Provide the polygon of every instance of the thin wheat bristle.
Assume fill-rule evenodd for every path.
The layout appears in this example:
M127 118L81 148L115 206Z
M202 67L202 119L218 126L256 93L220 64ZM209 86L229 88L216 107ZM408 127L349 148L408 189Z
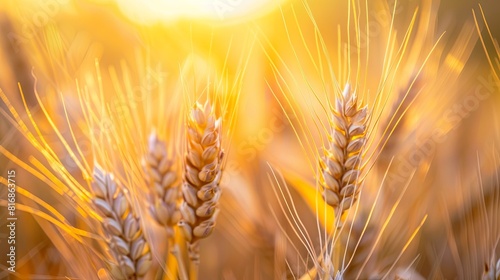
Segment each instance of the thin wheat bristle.
M342 97L337 98L333 114L332 131L330 137L330 147L324 151L324 155L320 162L322 176L321 185L323 189L323 197L326 203L332 206L336 209L337 216L339 216L346 210L356 201L359 190L359 179L361 171L362 151L366 141L366 125L368 117L367 107L360 107L355 93L351 92L350 85L346 85Z
M173 167L174 163L168 154L166 142L160 140L154 131L149 138L148 147L148 151L143 164L146 174L146 181L152 193L152 204L150 208L152 215L156 222L166 228L168 237L174 236L174 228L180 220L179 206L178 201L180 197L180 189L178 185L177 175Z
M181 206L181 210L182 220L180 224L184 231L186 240L190 245L190 258L195 261L198 259L198 245L197 241L210 235L214 229L218 208L218 204L221 193L219 185L222 173L222 165L223 151L221 145L221 118L216 118L211 106L208 102L203 106L197 103L191 111L187 121L187 142L185 164L185 170L182 189L183 199Z
M111 264L111 274L117 279L139 279L146 274L152 262L152 258L149 245L144 237L139 218L134 216L131 206L124 195L122 190L117 184L112 174L105 171L100 166L94 166L92 189L95 197L93 201L95 206L104 215L103 227L108 239L107 240L113 258L116 264Z
M349 263L345 271L345 277L348 279L355 279L359 272L360 278L367 278L369 273L374 271L374 260L378 257L370 253L371 250L375 243L377 236L377 228L372 224L368 222L368 226L365 219L361 219L356 219L346 228L350 228L349 235L343 235L346 253L346 259ZM366 260L367 264L364 264Z

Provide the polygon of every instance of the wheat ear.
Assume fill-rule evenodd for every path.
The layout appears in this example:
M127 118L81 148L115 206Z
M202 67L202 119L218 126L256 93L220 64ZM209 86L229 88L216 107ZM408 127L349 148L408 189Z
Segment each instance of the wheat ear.
M95 206L104 216L103 225L112 256L116 264L111 264L111 273L115 279L139 279L146 274L152 262L152 258L149 245L144 237L139 218L134 216L131 206L114 179L113 175L105 172L102 168L96 165L93 171L93 178L92 189L95 197L93 201Z
M166 228L168 237L171 238L174 236L174 228L180 220L180 215L178 201L180 197L180 189L178 186L177 175L173 167L173 162L169 156L167 151L167 147L165 142L158 139L157 135L153 132L149 137L148 146L148 150L143 165L146 175L146 181L152 193L152 204L149 208L155 221Z
M368 117L367 107L361 107L358 102L356 94L351 91L349 83L345 88L342 95L336 99L335 107L332 111L333 115L331 136L329 134L329 148L324 150L324 154L320 161L321 175L321 184L323 191L323 197L326 203L334 207L338 218L356 201L359 190L359 180L363 149L366 143L366 125Z
M183 200L181 207L182 220L180 226L183 228L188 245L191 260L195 263L199 263L199 252L198 241L210 235L214 229L216 218L218 211L218 204L221 192L219 185L222 173L222 165L223 151L221 145L221 118L216 118L211 106L208 102L203 106L197 103L190 113L187 120L187 142L185 162L185 169L182 188Z

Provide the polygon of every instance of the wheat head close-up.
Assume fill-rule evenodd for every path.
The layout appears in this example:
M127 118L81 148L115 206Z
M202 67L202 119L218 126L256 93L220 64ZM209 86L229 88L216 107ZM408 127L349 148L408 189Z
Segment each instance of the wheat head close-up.
M343 280L358 279L416 280L429 279L500 280L500 17L500 2L491 0L17 0L0 0L0 279L244 280L249 279Z

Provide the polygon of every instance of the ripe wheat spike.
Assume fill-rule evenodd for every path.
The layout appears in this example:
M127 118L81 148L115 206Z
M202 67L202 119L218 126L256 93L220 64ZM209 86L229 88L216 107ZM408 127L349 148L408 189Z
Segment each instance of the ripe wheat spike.
M338 218L356 201L359 190L361 168L361 163L363 155L363 149L366 143L366 125L368 117L368 112L367 107L361 107L355 93L351 91L349 83L344 90L342 96L336 98L336 103L332 113L332 132L329 136L330 142L330 147L324 151L324 154L320 161L321 173L321 184L323 191L323 197L326 203L335 208L335 212Z
M180 225L183 229L186 239L189 245L190 257L193 262L199 263L198 241L210 235L214 228L218 210L218 204L221 193L219 185L222 173L222 165L223 151L221 145L221 119L216 117L211 105L207 102L204 106L197 103L191 111L187 121L187 142L185 164L185 170L182 189L183 199L181 206L181 210L182 220Z
M147 273L152 261L152 257L149 245L144 237L139 218L134 216L131 206L124 195L122 190L117 184L112 174L106 172L100 167L96 165L93 171L93 180L92 189L95 197L93 201L95 206L104 216L103 222L103 227L108 239L107 241L115 263L111 265L111 273L115 279L140 279Z
M174 163L168 154L166 142L160 140L154 131L149 137L148 148L148 152L145 157L143 165L146 175L146 180L152 194L152 204L150 210L156 222L166 228L168 237L173 237L174 233L174 228L180 220L180 215L178 201L180 197L180 189L178 186L177 174L173 167Z

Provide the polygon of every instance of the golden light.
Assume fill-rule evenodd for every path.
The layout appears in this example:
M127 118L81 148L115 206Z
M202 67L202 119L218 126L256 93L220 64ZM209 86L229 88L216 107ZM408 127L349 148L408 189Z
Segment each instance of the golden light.
M168 0L115 0L124 14L131 19L135 21L147 24L149 23L175 21L181 19L200 19L223 23L232 22L255 18L259 17L276 8L286 0L188 0L184 1Z

